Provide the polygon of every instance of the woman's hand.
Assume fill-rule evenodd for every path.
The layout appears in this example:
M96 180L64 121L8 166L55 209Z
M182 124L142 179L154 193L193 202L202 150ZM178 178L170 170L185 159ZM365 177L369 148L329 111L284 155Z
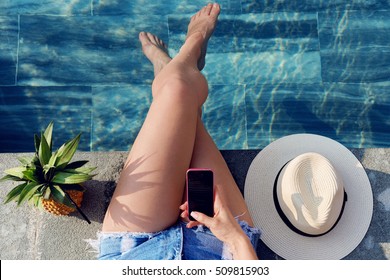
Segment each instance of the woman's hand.
M188 221L187 227L190 228L200 224L204 225L209 228L214 235L220 240L228 245L235 259L257 259L256 253L254 251L249 239L231 213L228 207L224 203L223 199L219 193L217 188L215 188L214 211L214 216L210 217L202 213L193 211L192 213L188 213L188 203L186 202L179 207L182 210L181 217ZM190 215L197 221L189 221L188 216Z
M196 212L188 213L188 201L179 207L182 211L181 217L187 221L187 227L191 228L200 224L202 224L209 228L216 237L220 240L227 243L231 240L237 237L237 235L241 235L244 234L240 226L234 218L231 213L229 209L225 206L219 193L217 188L215 188L214 209L214 217L210 217L200 212ZM190 221L188 218L190 214L196 221Z

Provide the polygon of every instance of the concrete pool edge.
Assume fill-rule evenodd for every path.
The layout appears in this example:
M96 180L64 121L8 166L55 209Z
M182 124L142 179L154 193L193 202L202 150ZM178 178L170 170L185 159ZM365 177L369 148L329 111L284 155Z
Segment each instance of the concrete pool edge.
M1 238L0 245L0 259L4 260L39 259L59 260L72 259L94 259L95 255L84 240L96 238L96 232L100 230L105 211L111 197L124 162L127 156L127 152L77 152L73 160L88 160L90 166L97 166L96 175L92 181L86 183L86 191L82 208L92 222L89 226L77 213L66 217L57 217L35 209L28 205L17 206L13 203L5 204L1 203L0 209ZM366 149L350 149L355 156L359 159L365 168L372 187L374 199L374 213L370 228L362 242L346 259L362 259L367 260L390 259L390 221L389 217L390 209L390 148L370 148ZM260 150L223 150L222 153L239 187L243 191L247 172L251 162ZM31 153L5 153L0 155L0 174L2 178L4 170L19 165L17 157L31 156ZM280 259L260 241L258 252L262 259ZM1 202L10 189L15 185L11 182L2 182L0 189L0 198Z

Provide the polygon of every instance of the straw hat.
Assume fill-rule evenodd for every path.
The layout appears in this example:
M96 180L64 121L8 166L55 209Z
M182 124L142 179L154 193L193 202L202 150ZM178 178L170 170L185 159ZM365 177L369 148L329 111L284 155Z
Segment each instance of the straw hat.
M341 259L354 250L365 236L371 221L373 210L373 199L371 186L364 168L355 156L345 147L336 141L322 136L310 134L297 134L284 137L273 142L262 150L253 161L248 171L245 184L245 199L254 222L255 226L262 230L261 240L277 254L286 259Z

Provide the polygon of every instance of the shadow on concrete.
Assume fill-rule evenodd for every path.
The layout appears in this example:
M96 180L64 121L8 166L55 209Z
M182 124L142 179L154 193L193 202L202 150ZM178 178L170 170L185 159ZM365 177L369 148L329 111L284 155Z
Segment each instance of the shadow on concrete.
M371 184L373 195L373 214L370 226L365 237L358 247L349 255L345 259L360 259L364 260L373 259L377 260L384 259L389 259L390 255L388 249L390 241L390 186L389 184L390 180L390 174L370 169L366 169L367 174Z
M116 181L104 181L92 180L85 183L86 193L85 191L81 209L87 216L91 221L99 223L103 223L104 216L108 207L110 201L116 186ZM84 220L82 216L77 212L75 212L70 215L80 219Z

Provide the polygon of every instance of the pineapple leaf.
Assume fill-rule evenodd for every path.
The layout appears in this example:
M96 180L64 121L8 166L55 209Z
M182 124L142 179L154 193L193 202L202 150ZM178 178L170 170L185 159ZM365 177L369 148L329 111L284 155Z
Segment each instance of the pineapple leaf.
M42 197L38 195L34 195L31 199L34 206L38 207L39 209L43 209L41 201L43 200L41 199Z
M37 155L39 150L40 145L40 141L41 141L38 135L36 134L34 134L34 144Z
M43 170L45 173L49 172L51 168L55 168L55 166L54 166L49 163L43 166Z
M20 178L15 176L10 175L6 175L0 179L0 182L3 182L8 180L17 181L22 181L24 180Z
M23 166L18 166L20 167L16 167L8 169L4 171L7 175L10 175L18 178L23 179L24 175L23 172L27 170L27 168Z
M42 186L42 184L39 185L35 182L31 182L27 184L20 193L17 205L19 206L20 204L26 200L30 200L33 195L34 195L38 188Z
M59 184L76 184L84 182L90 180L93 176L88 174L80 173L59 172L58 172L53 176L52 182Z
M43 198L47 200L50 199L51 192L51 188L49 187L44 187L46 188L43 192Z
M76 151L80 140L81 134L78 134L75 138L69 141L60 147L58 151L56 164L57 168L62 169L66 167L66 165L70 162Z
M48 182L50 182L52 179L55 173L56 169L54 166L51 166L48 164L43 167L44 173L44 179Z
M41 166L38 155L37 153L36 156L35 154L31 162L31 167L32 167L36 168L41 167Z
M77 174L83 173L84 174L88 174L96 169L96 167L79 167L81 168L71 169L67 169L69 168L62 170L65 172ZM94 176L93 174L92 176Z
M26 167L30 165L31 161L31 159L23 158L25 157L22 157L18 158L19 162L24 166Z
M57 151L53 153L52 154L48 163L49 166L54 167L55 167L56 161L57 161L58 153Z
M55 122L51 121L45 130L45 132L43 134L48 144L50 151L52 147L52 135L54 123Z
M27 184L28 183L24 183L19 185L14 188L7 194L6 199L4 203L5 204L17 198L21 193L24 188Z
M70 163L66 166L66 169L75 169L79 168L83 166L87 163L89 162L86 160L82 161L77 161Z
M59 186L55 185L54 185L50 187L51 191L51 194L54 200L56 201L72 208L75 208L71 201L68 198L65 193Z
M38 183L37 182L39 181L37 177L36 178L35 170L33 169L28 169L24 171L23 172L23 179L34 182Z
M38 154L39 160L42 166L46 165L49 161L52 155L51 150L44 135L42 133Z

